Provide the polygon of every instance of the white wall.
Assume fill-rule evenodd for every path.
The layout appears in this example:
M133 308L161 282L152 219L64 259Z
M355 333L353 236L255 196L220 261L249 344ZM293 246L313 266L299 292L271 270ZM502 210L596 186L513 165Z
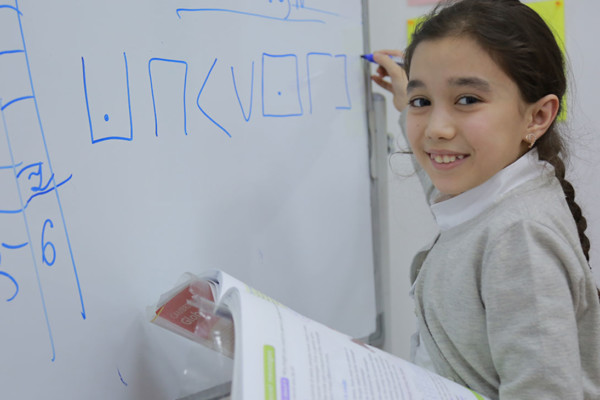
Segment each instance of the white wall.
M597 95L600 91L600 79L596 76L600 61L594 41L600 36L600 24L596 23L596 16L600 14L600 0L565 0L567 49L571 71L576 80L569 99L569 126L573 134L571 153L573 167L570 177L576 187L577 198L588 220L589 227L587 233L592 243L592 264L596 277L600 280L600 212L596 198L600 195L600 173L598 157L600 146L600 99ZM409 288L408 271L413 254L431 239L437 230L423 201L419 185L414 177L406 178L390 172L389 183L390 247L389 270L385 271L383 309L385 314L384 331L385 336L384 349L404 358L409 358L410 336L416 328L412 302L408 295ZM388 48L404 48L406 44L406 20L426 13L431 6L409 7L406 0L368 0L370 36L370 46L372 50ZM390 96L374 86L374 91L384 93L387 99L388 130L398 144L403 144L399 138L398 113L393 107ZM404 162L397 163L398 159L392 158L391 166L397 171L406 171L410 169Z

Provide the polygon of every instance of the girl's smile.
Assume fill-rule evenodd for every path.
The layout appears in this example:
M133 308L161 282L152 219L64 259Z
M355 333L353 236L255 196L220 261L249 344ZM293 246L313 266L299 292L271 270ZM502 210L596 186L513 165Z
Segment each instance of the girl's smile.
M450 169L455 167L459 165L464 161L468 154L464 154L445 151L440 151L435 150L431 151L426 151L435 168L442 169Z

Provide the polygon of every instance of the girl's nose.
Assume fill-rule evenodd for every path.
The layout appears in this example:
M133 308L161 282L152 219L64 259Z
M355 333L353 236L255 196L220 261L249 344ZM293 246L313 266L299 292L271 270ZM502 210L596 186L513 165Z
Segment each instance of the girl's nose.
M446 110L437 108L431 111L427 126L425 130L425 134L428 139L435 140L447 140L451 139L455 136L456 132L455 126L451 117Z

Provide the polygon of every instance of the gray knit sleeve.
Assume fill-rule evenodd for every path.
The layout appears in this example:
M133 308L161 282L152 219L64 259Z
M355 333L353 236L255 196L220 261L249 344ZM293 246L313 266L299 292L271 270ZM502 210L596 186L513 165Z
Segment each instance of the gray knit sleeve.
M582 379L583 373L580 352L577 321L578 303L584 278L578 267L581 263L573 249L560 235L544 225L531 221L522 221L513 226L496 239L492 249L486 252L481 280L481 295L484 303L490 351L500 382L499 399L583 399Z

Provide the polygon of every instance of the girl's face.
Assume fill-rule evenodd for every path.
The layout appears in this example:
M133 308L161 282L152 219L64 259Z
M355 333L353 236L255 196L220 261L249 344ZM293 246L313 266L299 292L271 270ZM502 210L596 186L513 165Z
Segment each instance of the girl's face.
M417 160L427 173L438 190L444 194L454 196L480 185L502 169L516 160L527 151L527 145L524 141L531 118L527 117L528 105L522 100L518 87L474 40L467 37L450 37L421 42L415 49L411 63L407 92L409 103L407 114L407 136Z

